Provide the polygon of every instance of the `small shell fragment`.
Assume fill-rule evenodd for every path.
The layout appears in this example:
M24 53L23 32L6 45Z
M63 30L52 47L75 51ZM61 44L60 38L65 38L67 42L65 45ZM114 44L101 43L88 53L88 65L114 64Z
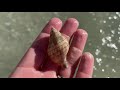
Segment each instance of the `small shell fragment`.
M52 28L52 29L50 33L49 43L47 53L48 51L48 55L53 62L57 64L63 68L67 68L68 66L66 58L69 48L69 43L67 39L63 36L62 35L60 32L53 27Z

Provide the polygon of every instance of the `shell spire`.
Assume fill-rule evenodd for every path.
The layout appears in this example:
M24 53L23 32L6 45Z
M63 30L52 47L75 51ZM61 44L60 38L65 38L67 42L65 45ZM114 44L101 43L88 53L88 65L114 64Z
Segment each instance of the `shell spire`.
M67 59L66 59L69 48L69 43L65 37L57 30L53 27L52 28L52 29L50 33L49 43L47 53L48 51L48 55L53 62L57 64L63 68L67 68L68 66Z

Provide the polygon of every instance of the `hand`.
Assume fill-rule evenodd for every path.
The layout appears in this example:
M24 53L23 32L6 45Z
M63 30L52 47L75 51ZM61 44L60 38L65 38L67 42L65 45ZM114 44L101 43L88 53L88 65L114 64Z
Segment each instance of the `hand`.
M79 23L76 19L72 18L70 18L66 21L64 25L62 27L62 22L61 20L57 18L52 18L54 19L51 19L38 36L26 53L19 64L18 64L16 68L10 76L10 78L57 78L58 76L58 75L64 78L73 78L73 76L76 78L91 78L93 73L94 58L93 55L87 52L83 53L84 47L86 43L87 37L88 35L86 31L82 29L78 29ZM51 61L47 56L47 49L50 32L52 26L56 28L58 30L63 34L69 38L69 39L74 35L68 54L67 58L68 62L68 68L63 70ZM78 66L78 71L76 72L76 76L74 76L75 71L77 66Z

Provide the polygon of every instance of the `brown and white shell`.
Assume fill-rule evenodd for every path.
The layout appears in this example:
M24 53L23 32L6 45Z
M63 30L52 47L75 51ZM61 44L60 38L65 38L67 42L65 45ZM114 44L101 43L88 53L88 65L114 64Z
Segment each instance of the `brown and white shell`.
M63 68L67 68L68 67L67 63L67 59L66 59L69 48L69 43L67 39L57 30L56 30L53 26L52 29L50 33L49 43L47 53L48 51L48 55L53 62L57 64Z

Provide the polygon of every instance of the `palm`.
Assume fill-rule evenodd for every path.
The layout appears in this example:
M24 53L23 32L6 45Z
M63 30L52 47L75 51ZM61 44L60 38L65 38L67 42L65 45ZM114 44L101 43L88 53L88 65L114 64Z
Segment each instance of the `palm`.
M54 19L50 20L43 30L37 38L33 43L32 45L28 50L24 56L21 61L18 65L15 70L11 75L10 77L14 77L31 78L57 78L57 75L68 78L73 77L75 71L79 61L81 57L81 62L79 66L78 71L76 75L76 77L80 78L84 77L89 78L87 77L92 77L94 60L93 56L89 53L86 53L82 54L87 38L87 32L81 29L78 30L78 27L79 25L77 20L72 18L68 19L62 27L62 22L61 20L57 18L52 18ZM63 70L58 66L52 62L51 61L47 56L47 50L48 42L50 34L50 31L52 26L54 27L67 37L68 40L69 38L69 41L74 34L74 36L67 56L68 64L68 68Z

